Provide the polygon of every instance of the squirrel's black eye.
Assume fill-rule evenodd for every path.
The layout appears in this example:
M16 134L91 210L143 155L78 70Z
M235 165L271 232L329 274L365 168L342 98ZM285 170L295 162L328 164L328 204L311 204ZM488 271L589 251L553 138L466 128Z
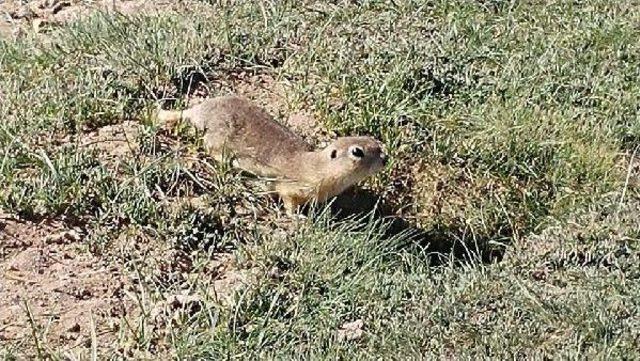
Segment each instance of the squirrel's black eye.
M337 150L334 149L334 151L333 149L330 155L332 159L336 158L337 156Z
M352 155L358 158L363 158L365 154L364 153L363 149L359 147L353 147L351 151Z

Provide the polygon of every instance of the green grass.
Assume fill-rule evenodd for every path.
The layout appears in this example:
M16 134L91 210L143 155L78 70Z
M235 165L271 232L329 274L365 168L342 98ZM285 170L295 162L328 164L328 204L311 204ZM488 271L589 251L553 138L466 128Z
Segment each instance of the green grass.
M151 301L185 290L202 297L203 308L164 328L145 316L113 345L100 345L104 357L135 357L171 354L180 358L257 358L365 359L558 357L563 358L637 358L640 341L640 191L630 155L640 142L640 30L640 7L632 2L589 1L466 1L364 1L361 5L283 2L268 8L249 1L226 6L201 4L203 10L154 16L98 14L56 31L47 41L35 36L0 44L0 145L4 155L0 164L0 207L28 219L56 219L85 228L92 249L137 273ZM395 227L375 217L339 220L321 212L298 227L283 226L271 200L252 196L253 188L237 173L205 157L188 134L169 137L151 124L148 114L160 98L182 98L199 78L212 96L231 91L240 74L266 74L285 86L282 114L297 109L311 109L324 126L340 135L369 133L383 140L393 157L390 167L366 185L388 209L398 210L417 234L396 233ZM232 248L240 268L253 270L256 280L237 293L231 305L219 304L207 296L212 281L203 275L214 254ZM90 131L128 120L141 122L140 150L117 160L117 167L99 152L78 145ZM185 278L170 263L168 275L157 275L167 260L128 251L149 238L192 261ZM365 333L354 341L339 340L336 333L344 322L363 320ZM202 195L204 204L187 208L178 201ZM36 353L8 345L4 356ZM268 216L255 218L251 209L263 209Z

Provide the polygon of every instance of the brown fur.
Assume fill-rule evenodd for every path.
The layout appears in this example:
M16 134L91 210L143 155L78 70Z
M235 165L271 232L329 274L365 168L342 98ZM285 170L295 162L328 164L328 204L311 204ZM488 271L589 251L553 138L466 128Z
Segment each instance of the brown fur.
M277 122L262 109L244 98L236 96L225 96L207 100L184 111L158 111L158 119L162 122L170 124L185 118L204 134L204 144L213 157L220 161L226 155L230 155L237 167L260 176L274 178L274 191L280 195L288 212L292 211L309 201L324 202L382 168L386 158L379 143L371 137L345 137L337 139L323 150L314 150L312 146L281 124ZM362 157L353 156L354 146L362 151Z

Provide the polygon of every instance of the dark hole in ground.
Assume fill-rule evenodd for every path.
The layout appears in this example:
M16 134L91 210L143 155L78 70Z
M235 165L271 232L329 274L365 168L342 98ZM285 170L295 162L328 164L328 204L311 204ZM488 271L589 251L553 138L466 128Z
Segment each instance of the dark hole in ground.
M209 82L209 77L205 74L206 70L200 67L193 66L191 67L186 67L178 74L171 79L172 84L176 87L178 93L182 95L191 95L199 88L201 84Z

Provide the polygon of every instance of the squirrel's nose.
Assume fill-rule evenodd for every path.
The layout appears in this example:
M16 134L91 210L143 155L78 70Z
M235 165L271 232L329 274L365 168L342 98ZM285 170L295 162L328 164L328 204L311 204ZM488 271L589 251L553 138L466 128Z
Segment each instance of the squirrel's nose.
M382 161L383 165L386 165L387 164L388 156L384 153L380 153L380 158Z

